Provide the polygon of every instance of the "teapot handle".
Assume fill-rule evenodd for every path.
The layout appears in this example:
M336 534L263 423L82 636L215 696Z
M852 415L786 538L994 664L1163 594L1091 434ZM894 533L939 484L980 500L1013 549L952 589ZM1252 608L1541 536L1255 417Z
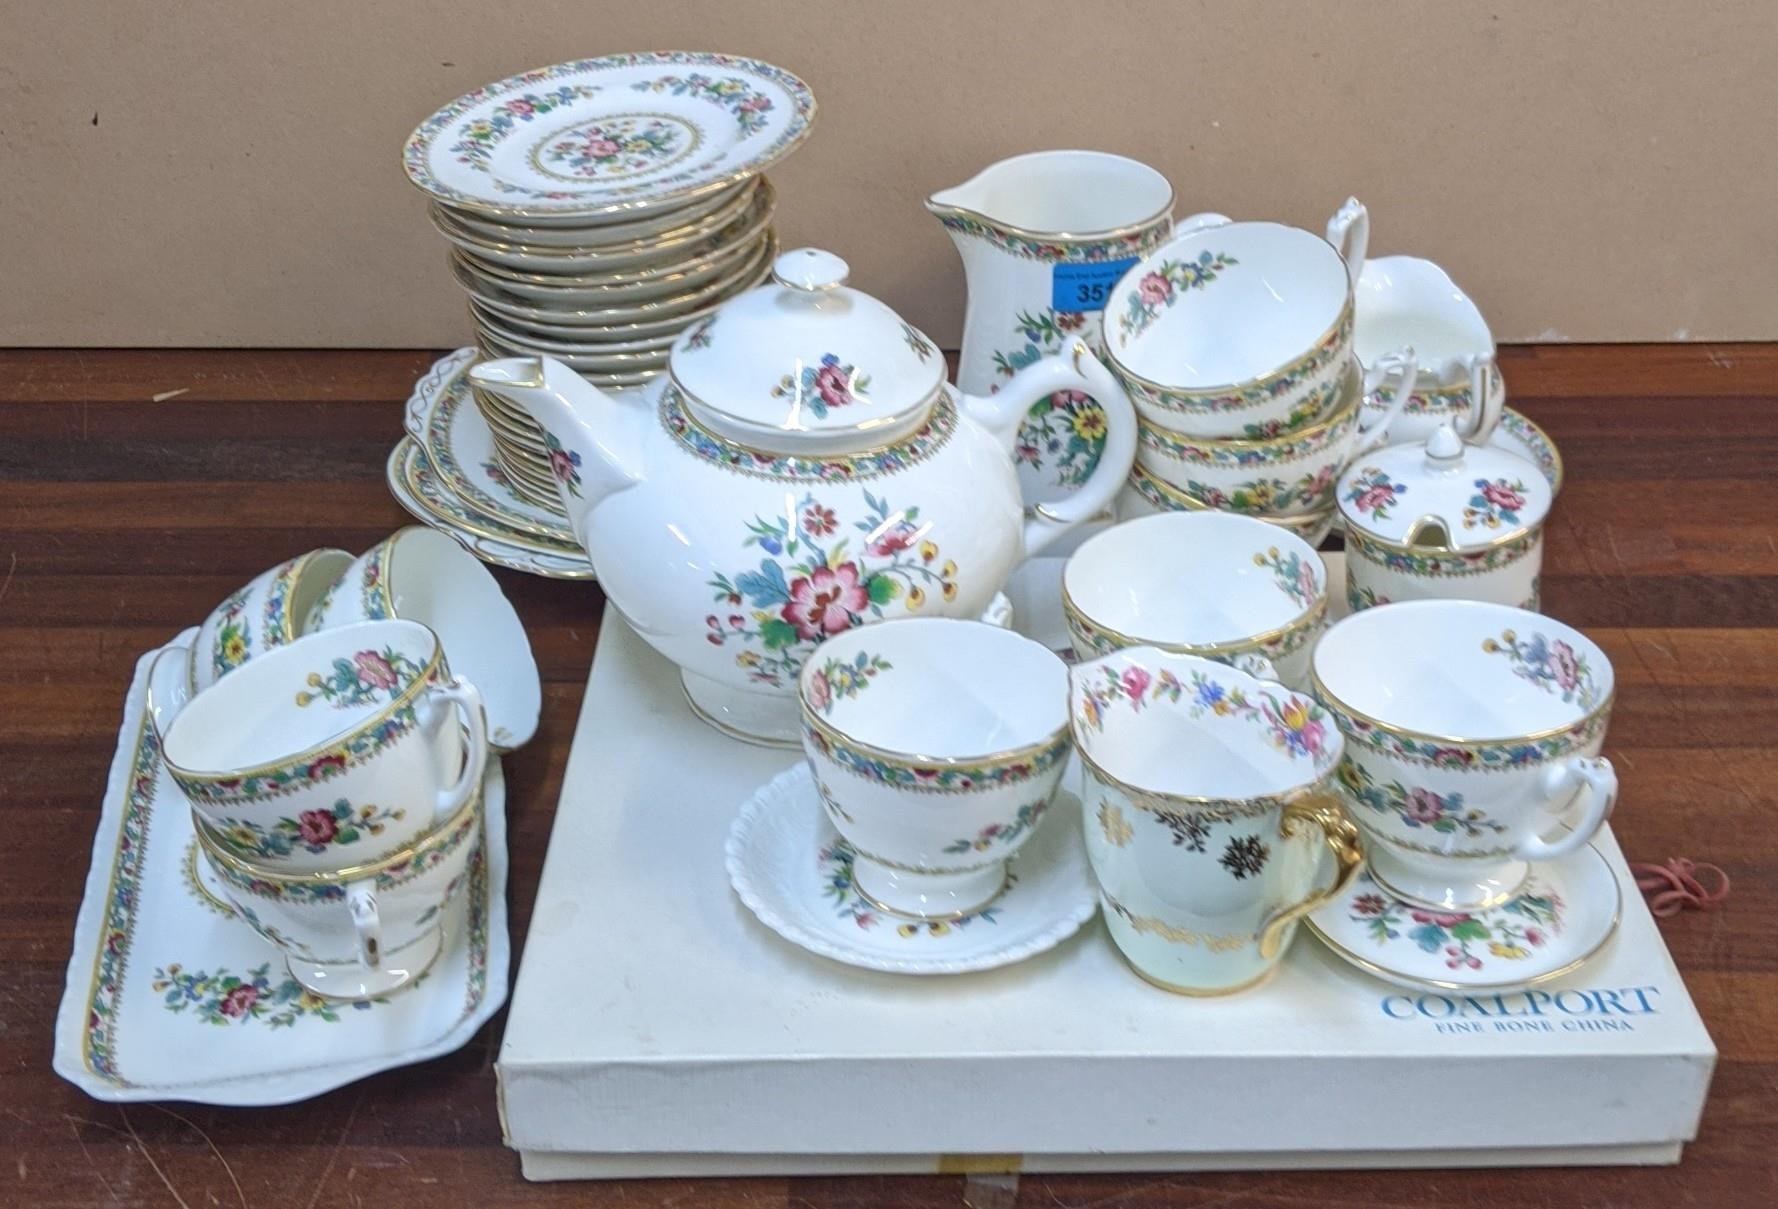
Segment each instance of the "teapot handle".
M1075 390L1089 395L1099 404L1107 423L1106 444L1092 473L1083 484L1063 499L1034 505L1024 528L1024 556L1030 557L1076 526L1099 517L1109 506L1129 474L1134 461L1137 426L1134 409L1122 387L1082 340L1076 339L1068 351L1044 357L1019 371L1003 389L993 396L959 395L959 404L968 415L1002 438L1009 456L1018 428L1033 405L1061 390Z

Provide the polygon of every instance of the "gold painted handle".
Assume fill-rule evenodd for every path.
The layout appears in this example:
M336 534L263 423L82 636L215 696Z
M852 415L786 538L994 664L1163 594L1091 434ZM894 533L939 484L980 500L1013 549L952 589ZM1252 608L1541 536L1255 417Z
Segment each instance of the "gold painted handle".
M1364 859L1358 830L1339 801L1328 794L1309 794L1286 806L1279 830L1285 838L1294 837L1305 823L1319 827L1336 861L1336 873L1331 886L1326 890L1313 893L1302 901L1275 914L1260 930L1259 955L1268 960L1278 955L1287 928L1344 892L1358 873Z

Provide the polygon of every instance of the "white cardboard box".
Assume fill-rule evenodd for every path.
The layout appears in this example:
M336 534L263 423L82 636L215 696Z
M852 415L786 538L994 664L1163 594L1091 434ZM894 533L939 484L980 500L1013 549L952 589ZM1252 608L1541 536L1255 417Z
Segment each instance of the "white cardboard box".
M1596 842L1619 872L1625 905L1619 935L1582 971L1536 992L1468 999L1403 992L1347 967L1304 931L1269 985L1228 999L1186 1000L1131 977L1097 919L1059 949L1013 968L955 977L912 978L855 969L808 954L760 926L727 886L722 849L730 821L753 789L800 756L724 739L687 710L674 670L608 610L577 732L498 1065L504 1132L530 1179L865 1172L1174 1170L1244 1168L1671 1163L1695 1133L1716 1052L1608 833Z

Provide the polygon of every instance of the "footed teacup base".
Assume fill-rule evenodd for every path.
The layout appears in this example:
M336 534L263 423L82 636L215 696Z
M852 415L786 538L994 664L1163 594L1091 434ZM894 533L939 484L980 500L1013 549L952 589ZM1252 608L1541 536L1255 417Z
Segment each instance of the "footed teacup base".
M758 745L794 749L800 747L800 708L794 690L787 693L764 693L733 689L708 678L681 670L682 686L692 710L700 719L729 737Z
M1532 867L1523 860L1481 861L1442 857L1419 859L1396 852L1384 842L1373 841L1367 853L1368 869L1373 879L1395 898L1416 906L1451 911L1486 910L1503 904L1519 892L1528 878Z
M377 998L414 984L431 966L443 948L444 937L443 928L435 928L430 934L386 959L379 969L372 970L359 966L317 965L286 954L286 964L292 977L308 991L329 999L344 1001L357 1001Z
M853 877L856 890L869 904L888 914L921 921L957 919L977 913L998 897L1007 886L1007 870L1004 862L968 872L943 874L914 872L881 864L859 853L855 858Z

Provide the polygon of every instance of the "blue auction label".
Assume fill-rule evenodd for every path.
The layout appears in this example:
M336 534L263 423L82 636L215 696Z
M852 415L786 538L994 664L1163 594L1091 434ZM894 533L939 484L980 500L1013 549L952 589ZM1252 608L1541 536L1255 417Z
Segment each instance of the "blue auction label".
M1131 257L1115 261L1058 263L1053 267L1051 309L1060 312L1102 312L1116 283L1139 258Z

